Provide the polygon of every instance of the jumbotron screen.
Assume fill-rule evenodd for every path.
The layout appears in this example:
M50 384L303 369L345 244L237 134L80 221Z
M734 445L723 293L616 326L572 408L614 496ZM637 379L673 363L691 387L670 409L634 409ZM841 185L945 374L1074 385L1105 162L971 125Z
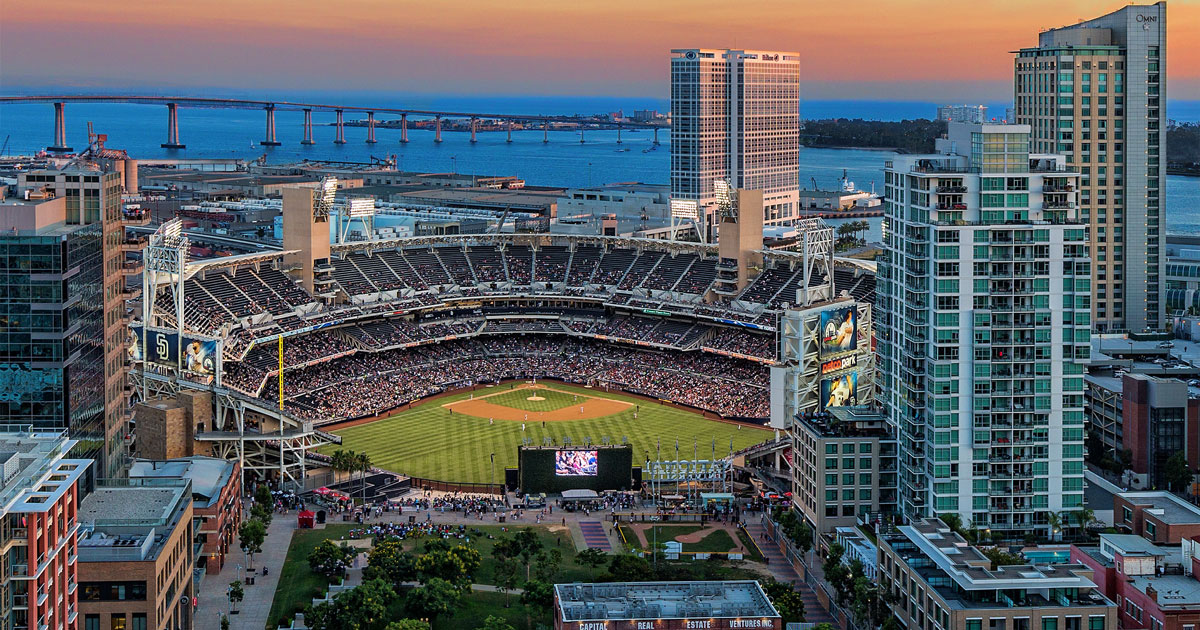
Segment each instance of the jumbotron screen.
M571 489L612 490L628 490L632 487L633 446L626 445L592 445L573 448L569 446L523 446L518 448L518 487L528 493L556 493Z
M555 476L596 476L598 472L598 453L594 450L560 450L555 452Z

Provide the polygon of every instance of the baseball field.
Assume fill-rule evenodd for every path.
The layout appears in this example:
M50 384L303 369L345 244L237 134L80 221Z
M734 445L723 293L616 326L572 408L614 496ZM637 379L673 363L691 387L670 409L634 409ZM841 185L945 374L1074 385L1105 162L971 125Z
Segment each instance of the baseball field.
M695 451L701 459L711 458L714 448L718 458L729 454L731 442L734 451L772 438L772 431L708 419L696 412L622 394L552 382L540 383L508 383L431 399L389 417L331 431L341 436L344 444L321 449L327 454L339 448L368 453L374 466L410 476L453 482L493 483L490 455L495 454L495 482L502 482L504 468L517 466L517 450L525 438L540 446L550 437L555 445L583 445L589 438L592 444L628 442L634 446L634 462L641 463L648 453L651 458L676 459L676 443L679 459L692 459Z

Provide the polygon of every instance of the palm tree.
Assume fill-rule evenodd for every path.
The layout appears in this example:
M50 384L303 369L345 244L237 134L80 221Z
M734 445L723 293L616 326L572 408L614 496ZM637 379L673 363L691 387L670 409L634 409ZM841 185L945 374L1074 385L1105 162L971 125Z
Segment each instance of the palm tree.
M1094 511L1086 507L1081 507L1073 513L1079 525L1082 534L1086 536L1087 527L1096 520L1095 517Z
M331 456L330 467L335 473L340 472L349 472L355 469L355 453L344 449L337 449ZM336 481L336 473L335 475L335 483Z
M362 498L365 504L365 477L372 465L370 456L365 452L361 452L354 455L353 462L356 469L360 471L361 491Z
M1058 512L1050 511L1047 514L1047 519L1050 532L1050 541L1054 542L1056 535L1060 535L1063 522L1061 517Z

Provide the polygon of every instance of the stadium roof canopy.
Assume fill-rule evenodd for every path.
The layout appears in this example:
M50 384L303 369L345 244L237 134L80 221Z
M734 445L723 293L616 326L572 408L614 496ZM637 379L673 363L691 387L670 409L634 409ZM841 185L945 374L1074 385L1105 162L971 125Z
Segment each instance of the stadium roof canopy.
M598 499L599 495L596 491L588 489L572 489L561 492L564 499L575 500Z

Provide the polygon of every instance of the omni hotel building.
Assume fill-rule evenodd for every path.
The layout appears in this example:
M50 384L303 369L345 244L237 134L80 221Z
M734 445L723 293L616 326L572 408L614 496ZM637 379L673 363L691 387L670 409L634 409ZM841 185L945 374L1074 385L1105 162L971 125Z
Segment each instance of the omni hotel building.
M798 208L799 124L799 54L791 52L709 49L677 49L671 51L671 199L695 201L706 241L711 241L717 228L715 181L728 179L731 189L763 190L765 224L788 224L796 219Z
M1014 60L1016 122L1032 126L1031 146L1036 152L1064 154L1071 168L1080 172L1079 218L1088 225L1093 266L1093 312L1097 331L1160 329L1165 326L1166 252L1165 196L1166 55L1166 2L1149 5L1129 5L1101 17L1039 33L1038 47L1021 49Z
M885 252L879 263L876 319L883 404L899 434L900 510L911 519L954 513L964 522L1012 537L1048 528L1047 513L1082 507L1084 491L1084 360L1089 358L1091 275L1085 226L1077 215L1078 173L1069 169L1063 156L1030 153L1030 126L950 123L947 137L936 140L938 154L898 156L886 164Z

